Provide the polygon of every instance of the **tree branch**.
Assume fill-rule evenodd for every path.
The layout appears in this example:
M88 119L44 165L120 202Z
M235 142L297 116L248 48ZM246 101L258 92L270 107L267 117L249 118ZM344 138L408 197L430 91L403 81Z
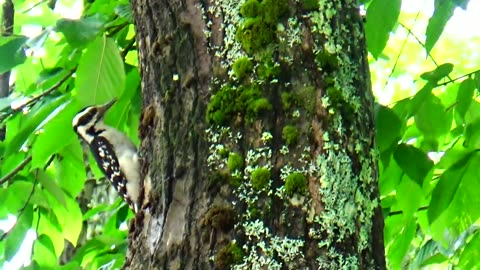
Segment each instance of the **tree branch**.
M0 185L4 185L3 184L14 176L24 168L32 159L32 155L28 155L27 158L9 173L2 178L0 180Z

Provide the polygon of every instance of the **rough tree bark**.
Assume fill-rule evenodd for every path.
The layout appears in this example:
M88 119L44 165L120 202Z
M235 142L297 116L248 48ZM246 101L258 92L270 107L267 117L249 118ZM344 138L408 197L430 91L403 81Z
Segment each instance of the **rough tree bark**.
M383 238L383 220L379 210L377 186L377 169L374 146L373 105L363 28L355 0L202 0L132 0L132 7L136 27L140 69L142 77L143 109L140 129L143 169L146 179L148 209L136 217L130 233L126 269L385 269Z

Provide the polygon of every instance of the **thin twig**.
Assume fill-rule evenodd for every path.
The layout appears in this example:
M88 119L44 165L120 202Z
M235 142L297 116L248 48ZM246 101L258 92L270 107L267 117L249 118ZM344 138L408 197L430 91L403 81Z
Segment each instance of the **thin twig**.
M388 216L391 216L403 214L403 211L399 210L400 211L395 211L388 213ZM428 209L428 206L422 206L424 207L420 207L417 209L417 213L419 211L424 211Z
M24 168L32 159L32 155L28 155L27 158L9 173L2 178L0 180L0 185L4 185L3 184L14 176Z
M132 48L136 41L136 39L134 36L129 43L121 53L121 58L124 59L125 59L125 58L128 53Z
M48 89L44 91L44 92L33 98L29 100L25 103L18 107L13 110L17 111L21 111L24 108L34 103L45 96L51 93L59 87L66 81L70 78L73 73L75 72L76 68L75 68L72 70L63 78Z

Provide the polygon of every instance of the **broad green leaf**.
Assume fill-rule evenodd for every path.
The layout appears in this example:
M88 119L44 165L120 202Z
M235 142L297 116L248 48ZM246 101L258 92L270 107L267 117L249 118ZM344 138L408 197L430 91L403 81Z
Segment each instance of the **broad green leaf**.
M473 100L470 105L465 115L465 121L466 123L470 123L474 122L479 119L480 119L480 102Z
M0 74L10 70L16 66L23 63L27 59L24 50L24 46L27 38L23 36L11 36L9 37L0 37Z
M77 98L82 107L94 104L100 104L108 101L115 97L121 96L125 86L125 78L124 65L119 53L118 49L113 41L109 38L103 36L98 38L88 46L79 64L77 71L77 78L76 82L77 90Z
M54 214L51 209L40 208L36 211L40 211L38 223L38 227L37 234L44 234L49 236L52 242L53 247L53 251L56 256L60 256L64 249L65 245L65 241L61 231L61 226L57 218Z
M435 69L431 71L427 72L421 74L420 77L421 78L435 85L436 83L445 77L447 77L453 70L454 65L450 63L446 63L441 65L440 65Z
M83 161L83 156L81 147L79 142L75 142L62 149L59 153L61 158L57 158L54 160L55 172L55 176L56 180L60 187L64 189L71 197L77 197L80 193L83 187L85 180L86 176L85 165Z
M476 212L480 215L480 211L468 212L464 206L471 205L469 204L476 205L480 202L476 193L476 184L480 184L480 176L478 173L478 169L480 166L480 160L479 153L473 151L471 154L464 157L445 171L441 177L432 193L432 197L428 211L428 217L431 224L445 211L450 207L457 208L451 210L456 212L456 218L458 218L464 214L477 216ZM455 200L457 201L452 207L452 204ZM471 218L477 220L474 216Z
M26 45L30 48L37 50L41 49L44 45L48 37L53 29L54 28L50 26L43 30L41 33L34 37L30 38L26 41Z
M417 148L411 145L403 144L399 144L394 154L395 160L399 166L406 174L420 186L422 186L424 179L433 166L433 163L424 152Z
M464 133L465 139L464 146L469 149L480 149L480 118L479 118L474 121L473 122L468 124L465 130L465 135Z
M41 184L49 193L51 195L63 206L66 208L67 207L65 199L65 195L61 188L56 184L53 177L46 172L42 171L40 171L37 176L39 181Z
M405 225L399 234L395 235L387 251L387 256L390 263L393 267L392 269L401 269L401 264L406 254L410 247L410 245L415 235L416 231L416 224L415 219L410 219Z
M409 108L407 116L408 117L415 115L416 113L423 104L427 98L428 99L431 95L431 93L435 85L429 82L423 86L421 90L419 90L411 100L410 102L405 102L406 106L408 105ZM396 111L394 107L394 111L398 112Z
M418 109L414 117L415 123L418 128L426 137L431 138L436 138L449 132L451 127L452 115L449 113L447 113L445 108L438 97L431 94L425 98L425 99Z
M41 206L47 208L50 206L44 194L42 189L37 186L34 187L33 183L27 181L16 180L12 184L8 186L8 204L12 211L13 214L18 211L27 203ZM29 195L33 192L32 196Z
M54 117L54 118L45 125L42 132L37 137L33 144L32 151L32 168L40 168L44 166L46 161L50 158L50 156L59 152L64 147L78 139L71 127L72 120L75 115L80 109L76 102L70 102L60 108L58 113Z
M422 265L423 266L427 265L429 264L424 264L428 261L430 262L433 256L438 255L438 251L437 243L434 241L430 239L420 248L416 254L413 267L415 269L420 269ZM444 259L446 259L445 256Z
M93 16L76 20L66 19L61 19L57 21L56 26L56 30L63 33L68 43L73 47L81 47L85 46L94 40L103 28L104 21L99 14L95 14L97 15Z
M404 176L401 182L398 186L396 190L396 200L399 206L403 213L403 218L408 219L413 218L414 213L416 213L418 208L421 206L421 202L423 198L423 193L421 187L418 185L408 177Z
M392 144L397 142L401 136L400 132L401 132L402 123L398 116L389 108L385 106L379 105L375 107L375 112L376 116L375 118L376 122L377 140L377 144L381 152L389 148Z
M476 269L480 268L480 260L477 258L480 258L480 234L478 230L475 235L473 237L467 244L461 254L459 262L457 266L461 269Z
M52 208L57 217L62 228L62 233L64 238L70 242L73 246L77 246L77 241L81 231L82 225L82 214L80 209L76 201L69 196L65 196L65 200L68 208L62 207L64 206L58 205L52 206Z
M429 20L426 30L426 38L425 45L426 53L429 54L432 49L442 33L448 21L454 13L455 5L453 1L447 0L435 0L435 9L433 14Z
M35 131L42 127L47 121L46 121L49 116L51 117L55 114L55 110L61 106L68 98L67 95L63 95L52 99L45 98L41 101L36 103L32 108L29 113L22 118L22 127L13 138L7 138L7 142L6 155L19 151L23 145L27 142L28 138L33 135Z
M473 99L475 88L475 82L473 79L469 78L465 80L460 84L456 100L457 103L455 108L456 112L460 115L461 119L463 120L466 113Z
M480 71L478 71L474 73L475 88L476 88L478 92L480 89Z
M401 181L403 176L403 172L401 168L400 168L395 160L393 158L386 169L380 173L379 185L380 193L383 196L390 194L391 192L395 190L397 186Z
M389 36L397 22L400 12L401 0L373 0L368 7L366 18L365 30L366 34L367 46L368 49L375 59L379 57L386 45L389 38Z
M33 248L33 255L34 255L32 259L43 269L52 269L57 266L57 258L54 252L54 248L53 243L49 236L45 235L46 234L41 234L34 243Z

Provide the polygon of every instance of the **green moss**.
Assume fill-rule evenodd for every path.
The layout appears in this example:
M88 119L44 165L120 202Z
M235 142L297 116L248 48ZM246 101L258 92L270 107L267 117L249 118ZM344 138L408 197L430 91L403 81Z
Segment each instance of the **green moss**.
M260 112L271 109L272 107L269 101L263 97L261 89L259 85L242 85L241 87L235 88L228 86L224 86L216 93L212 97L207 108L207 122L211 124L223 125L227 125L235 120L236 117L241 116L245 116L245 118L248 122L252 122Z
M216 254L215 259L215 264L218 270L219 269L229 269L232 265L241 263L243 261L244 253L243 249L239 247L236 243L232 242L218 251Z
M290 93L286 92L282 92L281 95L282 104L284 109L285 110L289 110L293 104L294 101L292 95Z
M235 187L239 187L241 185L242 181L242 177L239 175L232 175L229 182L231 186Z
M329 98L331 103L333 106L337 106L338 104L343 102L344 100L343 96L341 92L338 88L332 86L327 88L327 94Z
M240 57L242 58L238 58L234 63L232 67L234 74L238 79L241 79L245 77L253 71L253 64L249 58L245 57Z
M306 177L301 173L298 172L288 175L285 181L285 191L287 195L291 196L296 193L299 194L303 194L306 192L307 188L307 181Z
M268 44L273 42L275 37L277 26L281 18L287 14L289 9L288 0L263 0L259 2L255 0L247 0L242 5L240 9L241 15L247 18L239 26L236 33L236 38L242 45L242 47L247 53L252 54L268 45Z
M236 34L236 39L242 44L242 48L249 54L252 54L256 51L264 47L268 44L274 41L275 35L276 27L266 23L263 19L259 17L246 19L238 28Z
M288 0L263 0L261 3L261 8L262 16L263 18L266 23L276 25L282 17L286 15L288 13L289 9L289 5Z
M305 11L309 11L318 10L319 8L319 0L304 0L303 2L303 6Z
M270 170L266 168L262 167L261 167L252 172L251 177L251 181L252 187L256 190L260 190L264 188L267 184L270 179Z
M260 79L265 80L269 80L273 78L278 76L280 74L281 70L280 66L275 64L270 58L259 65L257 69L257 74Z
M230 153L227 163L228 169L232 172L238 170L240 170L243 166L243 160L242 156L236 153Z
M298 140L298 132L297 128L291 125L288 125L284 127L282 131L282 137L286 144L290 146L296 144Z
M260 13L261 7L260 3L256 0L248 0L241 6L240 13L243 17L251 18L255 17Z

